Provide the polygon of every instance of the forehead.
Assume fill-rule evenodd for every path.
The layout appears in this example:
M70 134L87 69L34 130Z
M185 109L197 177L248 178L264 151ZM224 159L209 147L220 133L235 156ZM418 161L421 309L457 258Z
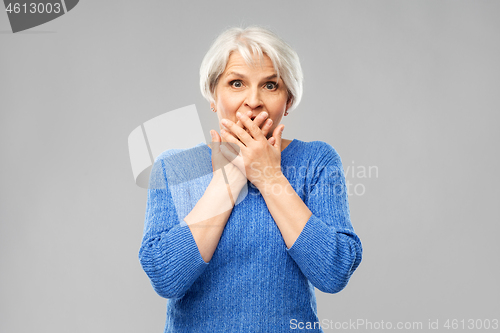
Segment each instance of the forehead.
M271 60L265 53L263 56L263 61L260 60L258 54L253 54L253 66L248 64L243 57L237 50L231 53L225 68L224 75L230 73L233 69L243 70L246 72L252 72L256 73L260 72L266 75L276 73Z

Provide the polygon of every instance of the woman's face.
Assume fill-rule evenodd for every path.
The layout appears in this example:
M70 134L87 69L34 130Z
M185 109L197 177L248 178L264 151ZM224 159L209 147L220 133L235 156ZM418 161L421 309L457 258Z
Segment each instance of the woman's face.
M217 84L215 94L215 104L211 104L217 111L219 122L223 119L228 119L236 123L238 119L236 115L237 110L242 114L246 114L248 110L252 111L252 119L262 112L267 112L273 123L268 133L267 138L271 137L275 128L279 125L284 113L289 107L287 89L281 78L276 83L276 72L270 59L267 55L264 55L264 61L261 68L258 55L254 55L255 68L249 67L239 52L235 51L230 55L225 71L221 75Z

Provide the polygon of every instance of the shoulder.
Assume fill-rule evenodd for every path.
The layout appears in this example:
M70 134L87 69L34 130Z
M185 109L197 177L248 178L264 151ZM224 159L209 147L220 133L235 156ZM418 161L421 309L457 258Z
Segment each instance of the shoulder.
M211 163L207 165L206 161L209 155L209 150L208 146L204 146L200 144L194 147L178 149L179 148L165 150L154 159L154 163L152 167L151 176L160 179L168 179L169 184L178 184L184 182L189 181L207 174L211 172Z
M296 139L297 143L297 149L308 153L311 159L319 162L324 161L322 162L340 160L340 156L337 151L333 147L333 146L328 143L321 141L315 141L307 142Z
M155 159L155 163L160 163L158 162L164 161L173 156L182 152L185 149L168 149L159 154Z
M198 158L207 153L207 147L204 147L204 143L202 143L190 148L176 148L168 149L159 154L155 159L155 163L160 163L161 160L165 163L174 163L184 161L188 159Z
M310 157L309 164L313 172L313 176L311 180L312 185L318 182L332 182L336 184L345 182L345 177L342 162L340 156L333 146L328 143L321 141L313 141L307 143L312 153Z

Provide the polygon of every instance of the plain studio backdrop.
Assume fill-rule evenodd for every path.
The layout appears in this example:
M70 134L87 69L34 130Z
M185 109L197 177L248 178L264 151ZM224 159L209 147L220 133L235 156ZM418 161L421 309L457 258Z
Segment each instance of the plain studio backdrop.
M285 118L283 138L327 142L340 153L350 188L351 221L364 246L363 260L346 289L334 295L316 290L319 318L333 323L372 322L355 330L369 332L387 323L421 322L425 333L431 321L443 326L447 320L500 320L499 265L499 171L500 39L500 1L247 1L83 1L61 18L13 35L5 11L0 12L0 158L0 333L33 332L163 332L167 300L156 295L138 260L148 191L134 184L127 143L129 132L151 118L195 103L208 141L210 128L219 130L217 120L199 91L199 66L213 39L227 27L256 24L271 28L298 52L305 73L303 102Z

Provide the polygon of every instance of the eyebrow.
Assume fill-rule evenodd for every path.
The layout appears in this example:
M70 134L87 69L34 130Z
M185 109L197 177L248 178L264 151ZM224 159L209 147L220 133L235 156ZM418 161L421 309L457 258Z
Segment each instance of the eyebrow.
M225 75L226 77L232 75L236 76L237 77L244 78L246 77L242 74L232 71L233 72L229 72ZM273 74L268 76L264 78L264 80L268 80L275 79L277 78L277 74L275 73Z

